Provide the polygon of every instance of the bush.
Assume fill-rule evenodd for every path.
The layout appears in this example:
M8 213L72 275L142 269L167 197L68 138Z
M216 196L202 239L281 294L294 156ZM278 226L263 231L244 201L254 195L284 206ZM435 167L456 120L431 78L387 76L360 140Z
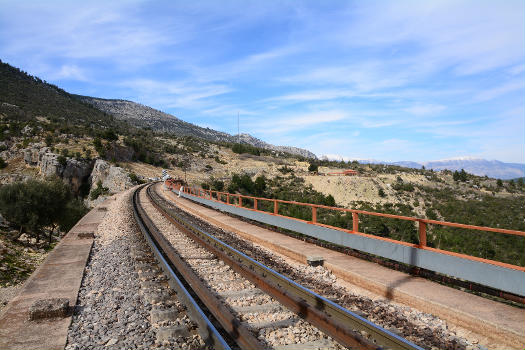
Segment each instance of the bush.
M285 165L285 166L282 167L277 169L279 171L283 174L292 173L294 172L293 169Z
M102 182L99 180L97 183L97 187L91 191L91 192L90 196L91 200L95 200L101 195L107 194L109 191L109 189L105 187L102 186Z
M261 153L259 149L253 146L245 144L234 144L232 147L232 151L239 154L246 153L258 156L260 156L260 152Z
M211 189L216 190L214 191L219 191L219 192L223 190L224 188L224 182L220 180L217 180L212 178L211 181Z
M314 163L311 163L308 168L308 171L316 173L318 172L318 165Z
M65 166L66 166L67 162L67 158L65 156L61 155L59 157L58 155L57 161L60 165Z
M118 136L113 129L108 129L103 132L101 136L105 139L109 141L114 141L118 140Z
M403 191L412 192L414 191L414 187L411 183L397 182L393 184L392 188L397 191L401 192Z
M135 173L132 172L128 174L129 177L132 182L132 183L137 184L141 184L146 183L138 177Z
M5 161L1 156L0 158L0 169L3 169L7 167L7 162L5 162Z
M378 191L378 195L383 198L387 196L386 195L383 189L381 187Z

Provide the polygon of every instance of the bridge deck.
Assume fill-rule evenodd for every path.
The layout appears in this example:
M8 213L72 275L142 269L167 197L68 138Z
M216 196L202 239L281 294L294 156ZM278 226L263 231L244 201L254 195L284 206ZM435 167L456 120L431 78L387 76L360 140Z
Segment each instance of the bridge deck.
M0 315L0 349L64 349L67 341L67 334L72 316L61 318L33 321L29 321L29 309L34 302L39 299L58 298L68 298L70 307L75 306L85 267L93 242L93 238L79 238L78 233L95 233L105 214L105 204L103 203L84 216L68 233L53 250L42 264L31 276L26 282L15 298L11 300Z
M497 344L503 343L520 349L525 342L525 310L493 301L421 278L416 277L338 252L311 244L276 232L256 226L214 210L209 209L162 189L170 199L176 202L181 208L218 226L295 260L305 263L308 256L320 256L324 258L324 265L338 277L381 296L438 316L466 329L485 336Z

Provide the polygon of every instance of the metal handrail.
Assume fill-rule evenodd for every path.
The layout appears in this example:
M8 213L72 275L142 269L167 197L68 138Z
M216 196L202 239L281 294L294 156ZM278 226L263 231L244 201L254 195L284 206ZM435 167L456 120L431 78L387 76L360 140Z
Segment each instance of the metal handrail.
M225 192L201 189L193 187L184 187L183 192L187 194L233 206L242 207L243 209L265 213L271 215L279 216L337 230L360 235L426 250L430 250L467 259L479 261L517 270L525 271L525 267L477 257L469 255L434 248L427 246L427 225L430 224L474 230L492 232L513 235L525 237L525 232L521 231L488 227L441 221L390 214L381 213L355 209L341 208L317 204L299 202L242 195ZM367 234L359 231L359 214L390 218L416 222L418 223L419 240L419 244L415 244L388 238ZM349 230L334 226L324 224L317 221L317 209L324 209L352 213L352 230ZM304 220L284 215L279 214L279 204L291 204L306 207L310 207L312 211L312 221ZM260 210L258 204L263 201L273 202L273 212ZM254 200L254 208L247 208L242 205L242 199ZM182 186L174 184L171 188L179 191ZM230 198L237 198L237 204L232 204ZM226 201L221 200L222 195L226 197Z

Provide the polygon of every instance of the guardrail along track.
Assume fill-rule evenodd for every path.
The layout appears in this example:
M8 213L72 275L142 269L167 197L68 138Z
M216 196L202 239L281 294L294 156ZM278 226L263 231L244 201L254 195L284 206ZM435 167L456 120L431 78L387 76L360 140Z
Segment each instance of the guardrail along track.
M152 233L155 229L150 219L148 218L140 204L138 195L143 186L135 191L132 197L133 211L135 219L158 263L168 278L168 283L172 289L176 292L178 300L184 305L183 310L179 308L176 312L184 311L187 315L197 326L197 331L202 338L207 348L212 349L230 350L229 346L201 309L172 269L169 263L164 257ZM133 252L135 257L145 261L149 260L147 252L143 252L140 248L135 248ZM174 328L169 330L168 334L179 335L186 333L186 328L184 327ZM174 310L162 310L159 314L161 318ZM148 270L144 273L147 274Z
M232 283L237 276L241 276L257 286L261 291L266 293L300 317L324 332L342 345L348 347L366 349L390 348L397 349L422 349L416 345L391 332L380 327L354 313L307 289L284 276L254 260L181 218L176 212L168 207L165 202L148 187L147 192L148 197L155 208L166 218L205 249L195 254L200 266L195 267L202 270L206 270L206 265L202 262L204 257L210 258L210 252L224 261L235 274L231 275ZM222 292L226 299L232 298L236 293L245 297L260 293L248 283L243 290L236 292ZM283 325L304 322L296 317L286 321L282 320ZM265 333L260 331L265 325L260 324L252 328L258 328L259 339ZM242 309L238 309L241 319L245 318L242 314ZM275 308L282 308L274 303ZM272 299L266 298L266 302ZM269 329L273 326L268 324Z
M183 196L202 204L251 220L301 233L312 239L319 239L336 245L354 249L358 255L371 256L380 256L379 261L386 259L386 265L395 266L398 262L408 265L410 270L435 280L456 285L460 287L510 300L521 304L525 303L525 286L521 282L525 275L525 267L435 248L427 246L427 225L436 225L503 234L519 237L525 237L525 232L521 231L461 224L351 209L257 197L184 187L168 180L164 183L170 189L183 192ZM391 219L410 221L419 226L419 244L415 244L374 235L367 233L359 232L359 215L368 215ZM324 211L333 211L352 216L352 230L328 225L320 222L318 216L320 208ZM279 209L282 205L306 208L311 209L311 220L300 219L282 214Z

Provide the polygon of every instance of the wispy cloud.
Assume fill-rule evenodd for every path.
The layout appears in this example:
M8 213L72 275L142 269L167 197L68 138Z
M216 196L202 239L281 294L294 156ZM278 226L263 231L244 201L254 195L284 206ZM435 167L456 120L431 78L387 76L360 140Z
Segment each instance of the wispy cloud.
M126 98L149 105L201 125L224 125L225 131L237 132L229 121L239 112L242 116L243 131L264 137L271 142L306 147L318 152L355 157L397 160L451 158L458 152L501 156L502 160L524 161L525 155L523 128L524 114L508 112L523 110L525 89L525 3L520 0L497 2L463 0L459 1L420 2L408 1L306 3L246 1L151 2L140 0L106 2L98 0L83 3L62 1L32 2L3 0L0 15L0 54L3 60L74 92L110 98Z

